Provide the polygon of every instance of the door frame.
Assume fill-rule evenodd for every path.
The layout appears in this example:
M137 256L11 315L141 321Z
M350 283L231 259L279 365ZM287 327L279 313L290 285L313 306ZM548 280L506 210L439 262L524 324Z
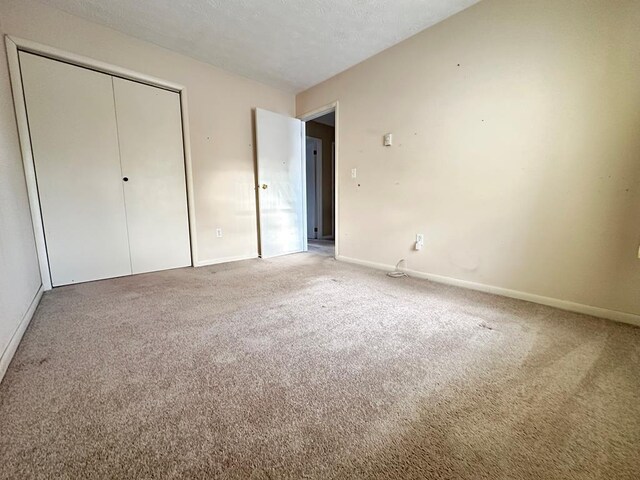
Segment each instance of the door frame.
M28 196L43 289L52 290L52 284L45 240L42 216L38 193L30 134L28 124L19 58L19 52L22 51L129 80L175 92L179 94L180 99L184 158L191 258L191 265L194 266L197 255L196 225L193 186L193 180L186 87L182 85L154 77L121 67L10 35L4 35L9 68L9 73L19 137Z
M334 171L333 175L334 187L333 205L334 221L333 235L334 237L334 258L338 258L339 254L339 166L339 102L335 101L317 108L297 116L303 123L306 127L306 122L313 120L329 113L335 112L335 122L334 129L335 135L334 146Z
M335 214L336 210L335 205L335 197L336 196L332 195L331 200L331 208L334 214L332 220L333 222L331 226L331 234L327 236L323 236L323 238L328 239L333 239L335 243L335 233ZM335 171L335 165L336 165L335 161L336 157L335 152L335 140L331 144L332 152L331 150L332 160L332 166ZM331 180L332 192L334 192L336 187L335 180L338 176L334 175ZM335 136L335 126L334 128L334 138Z
M316 239L321 239L322 237L323 226L322 211L322 180L323 168L322 161L323 163L322 152L323 144L322 139L307 135L306 138L309 138L315 141L316 149L317 153L316 153L315 176L315 208L316 222L317 228L316 235ZM309 200L308 195L306 195L306 202Z

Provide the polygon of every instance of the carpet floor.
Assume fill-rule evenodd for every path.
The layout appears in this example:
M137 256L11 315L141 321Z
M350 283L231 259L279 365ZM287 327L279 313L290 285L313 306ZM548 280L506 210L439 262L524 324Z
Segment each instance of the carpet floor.
M640 479L640 328L524 302L408 278L392 279L381 272L334 261L321 250L269 260L252 260L196 269L188 268L58 288L45 294L0 388L0 479L69 478L372 479Z

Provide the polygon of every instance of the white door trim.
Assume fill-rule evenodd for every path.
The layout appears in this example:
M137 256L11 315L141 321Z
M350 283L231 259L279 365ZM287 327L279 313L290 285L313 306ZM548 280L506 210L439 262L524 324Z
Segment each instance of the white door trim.
M331 197L331 209L334 214L333 223L331 226L331 234L321 237L324 239L331 240L335 240L334 230L335 232L335 195L333 195L335 188L335 174L332 178L331 187L332 196ZM333 141L331 147L332 148L331 153L331 166L335 171L335 141ZM335 130L334 135L335 137Z
M185 86L117 66L13 36L6 35L5 40L13 98L28 194L42 282L44 290L50 290L52 286L36 180L31 141L27 118L18 52L23 51L82 67L180 93L180 98L187 195L187 200L192 266L197 262L197 252L195 207L193 189L193 178L187 103L187 92Z
M316 239L322 239L323 226L322 209L323 205L322 188L323 160L322 155L322 139L311 136L305 137L314 140L316 151L315 176L315 189L316 197L315 201L316 211L316 224L317 226ZM308 196L306 198L308 202Z
M339 166L339 102L335 101L303 114L297 116L301 121L306 122L315 119L331 112L335 112L335 152L334 175L334 231L334 257L337 258L339 254L339 182L338 178Z

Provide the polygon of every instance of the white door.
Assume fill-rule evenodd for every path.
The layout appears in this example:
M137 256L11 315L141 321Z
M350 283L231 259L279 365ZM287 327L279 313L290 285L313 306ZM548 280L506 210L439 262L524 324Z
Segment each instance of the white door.
M54 286L131 274L131 270L123 194L111 76L60 62L21 52L19 56L43 222L52 282Z
M257 163L258 199L260 242L260 255L264 258L304 251L306 247L305 176L302 141L303 133L303 123L299 120L260 109L256 109Z
M317 159L316 140L310 137L306 137L306 201L307 223L307 239L316 239L318 231L317 232L316 212L317 208L316 203L316 165Z
M187 266L191 265L191 260L180 102L178 93L119 78L113 78L122 170L124 189L132 273L140 273Z

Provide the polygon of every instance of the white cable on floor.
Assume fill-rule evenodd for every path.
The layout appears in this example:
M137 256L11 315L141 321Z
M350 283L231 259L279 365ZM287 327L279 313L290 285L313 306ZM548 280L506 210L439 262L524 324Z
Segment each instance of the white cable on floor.
M387 273L387 276L394 278L408 277L408 275L400 269L400 264L406 260L404 259L400 259L397 263L394 271L390 272Z

